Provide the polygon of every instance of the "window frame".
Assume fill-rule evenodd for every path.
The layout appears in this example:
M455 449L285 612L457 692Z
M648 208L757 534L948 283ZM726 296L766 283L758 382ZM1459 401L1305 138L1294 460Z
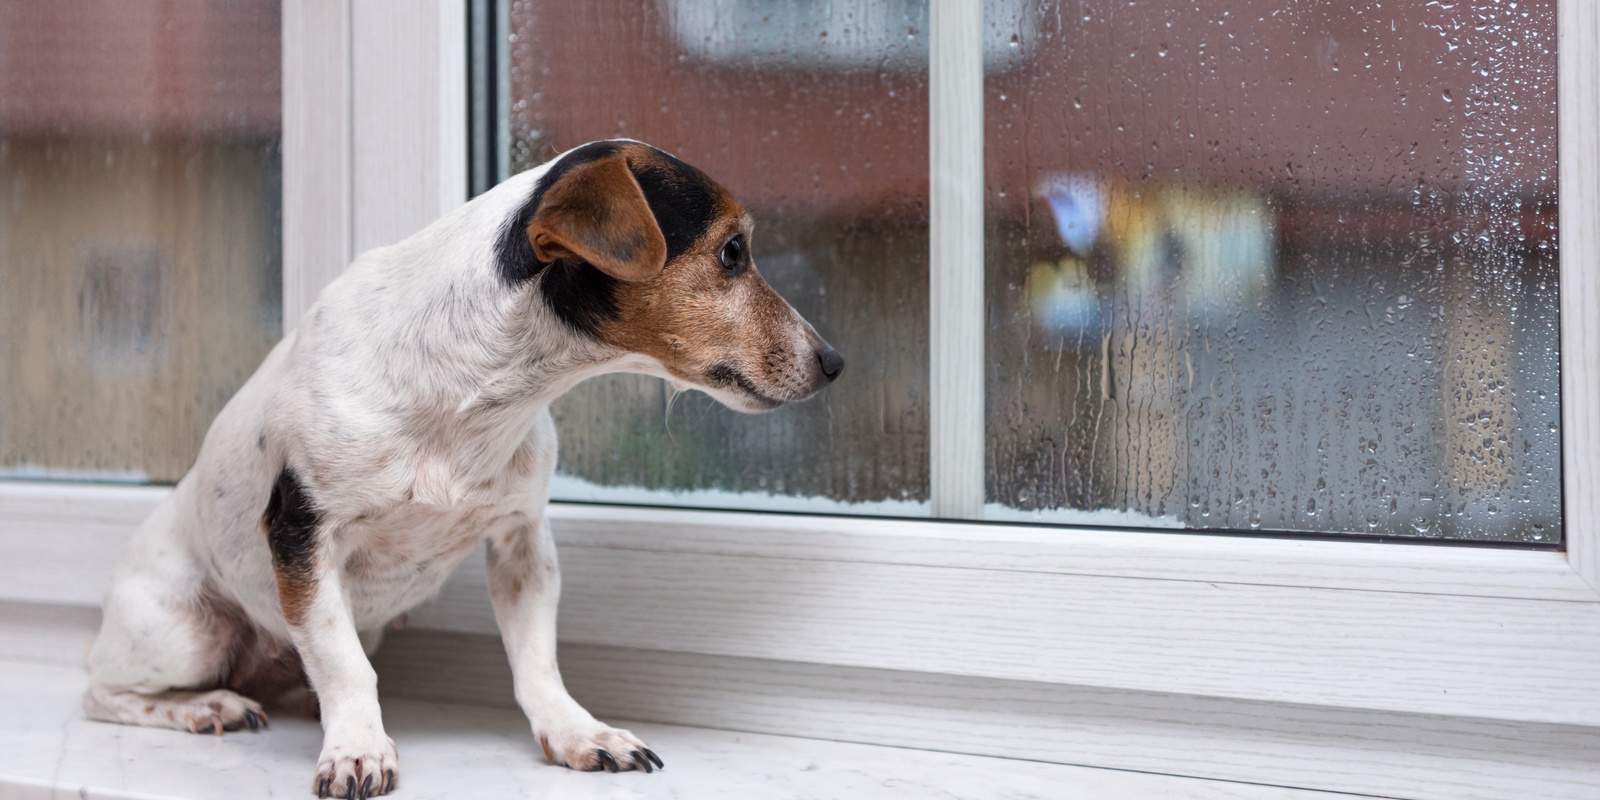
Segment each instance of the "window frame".
M778 732L830 730L860 714L842 700L807 718L810 693L870 684L899 715L858 735L878 742L1095 765L1419 797L1472 755L1377 770L1355 757L1305 776L1242 722L1307 715L1302 730L1384 730L1400 743L1443 725L1489 742L1509 729L1552 738L1551 756L1600 752L1600 431L1600 155L1600 9L1586 0L1558 0L1562 441L1564 550L1552 550L1009 525L553 503L549 512L566 569L561 638L571 679L573 662L610 675L669 675L696 703L627 694L606 713ZM466 14L462 3L286 0L284 4L284 318L286 327L357 251L401 238L466 198ZM982 503L982 62L978 3L933 0L930 31L931 300L935 313L959 308L970 323L932 328L933 509L969 518ZM166 488L0 482L0 600L87 607L98 606L122 542L166 492ZM940 728L914 712L969 691L971 704L1036 694L1092 708L1106 721L1094 738L1061 732L1058 744L1040 745L1021 710L978 714L967 705L944 714L986 734ZM481 563L473 558L438 598L411 616L421 635L493 634ZM1490 760L1473 766L1479 787L1545 787L1551 797L1600 787L1596 766L1573 776ZM1166 714L1204 716L1203 734L1237 745L1203 764L1188 755L1202 745L1150 732L1152 702ZM394 680L427 692L428 674Z

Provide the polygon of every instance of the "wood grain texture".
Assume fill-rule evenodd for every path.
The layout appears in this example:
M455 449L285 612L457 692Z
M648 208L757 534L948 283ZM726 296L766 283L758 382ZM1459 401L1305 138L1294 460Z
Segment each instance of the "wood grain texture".
M972 520L980 515L984 499L985 413L983 250L983 43L982 4L956 0L933 0L929 15L930 203L930 496L934 517Z
M283 178L284 330L291 330L322 288L345 268L353 254L352 222L351 37L350 4L312 0L288 0L283 6L284 158Z
M1559 242L1561 257L1561 286L1562 436L1565 532L1568 555L1574 569L1600 592L1600 7L1588 0L1564 0L1558 5L1560 125Z
M717 728L1064 763L1425 800L1521 800L1528 797L1585 799L1600 795L1600 730L1265 703L717 657L617 648L566 645L562 651L563 671L575 696L601 717L644 719ZM386 695L512 706L509 670L495 637L407 631L391 635L376 663Z

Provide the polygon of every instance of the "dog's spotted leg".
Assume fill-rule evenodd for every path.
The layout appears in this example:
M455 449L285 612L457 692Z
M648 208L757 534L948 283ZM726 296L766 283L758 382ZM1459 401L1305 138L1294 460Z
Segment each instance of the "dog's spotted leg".
M214 734L245 729L260 730L266 723L267 716L257 701L218 686L228 667L229 656L240 635L236 616L220 606L218 600L203 588L203 580L186 560L169 557L175 549L174 500L170 497L157 508L132 541L104 604L101 631L89 656L90 687L82 701L86 716L95 720Z
M643 770L650 773L663 766L662 760L631 732L600 723L567 694L556 661L556 623L560 582L554 542L546 521L518 514L488 533L489 588L497 621L512 666L516 699L529 719L536 739L547 759L556 764L587 771Z
M314 502L292 471L286 469L280 476L268 506L266 522L281 606L294 644L319 703L325 738L311 790L319 797L363 798L385 794L395 789L398 773L396 747L385 731L378 702L375 673L365 653L333 559L326 557L327 539Z
M268 718L260 703L228 690L190 691L174 690L145 694L129 691L117 691L93 685L84 697L83 704L86 715L91 719L129 724L185 730L194 733L221 735L225 732L244 730L258 731L267 726Z

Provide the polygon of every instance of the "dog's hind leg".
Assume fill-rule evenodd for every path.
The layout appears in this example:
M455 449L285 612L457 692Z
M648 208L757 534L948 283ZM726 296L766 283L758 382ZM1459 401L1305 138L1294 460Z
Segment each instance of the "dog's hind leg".
M173 502L170 498L152 514L130 544L130 550L106 600L102 627L89 656L90 687L82 703L87 717L104 721L212 733L258 727L266 718L259 703L218 686L227 669L239 631L240 620L205 592L203 580L182 548L176 545L172 528Z
M244 729L257 730L266 725L267 717L258 703L229 690L191 691L171 690L147 694L126 690L115 690L93 685L85 695L83 705L86 715L96 720L154 727L166 727L198 733L220 733Z

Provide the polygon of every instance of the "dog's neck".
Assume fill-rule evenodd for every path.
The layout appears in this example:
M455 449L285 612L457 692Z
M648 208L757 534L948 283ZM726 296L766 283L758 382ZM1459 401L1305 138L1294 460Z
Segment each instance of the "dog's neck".
M549 307L537 278L515 287L507 286L494 269L493 255L488 246L527 190L519 175L398 244L362 256L325 291L300 328L298 349L305 358L301 379L316 385L315 394L350 400L328 404L332 408L380 409L376 416L346 430L373 430L383 436L413 441L435 455L447 454L454 471L470 475L502 466L529 437L539 417L554 401L588 377L622 371L661 374L651 359L625 354L572 329Z

